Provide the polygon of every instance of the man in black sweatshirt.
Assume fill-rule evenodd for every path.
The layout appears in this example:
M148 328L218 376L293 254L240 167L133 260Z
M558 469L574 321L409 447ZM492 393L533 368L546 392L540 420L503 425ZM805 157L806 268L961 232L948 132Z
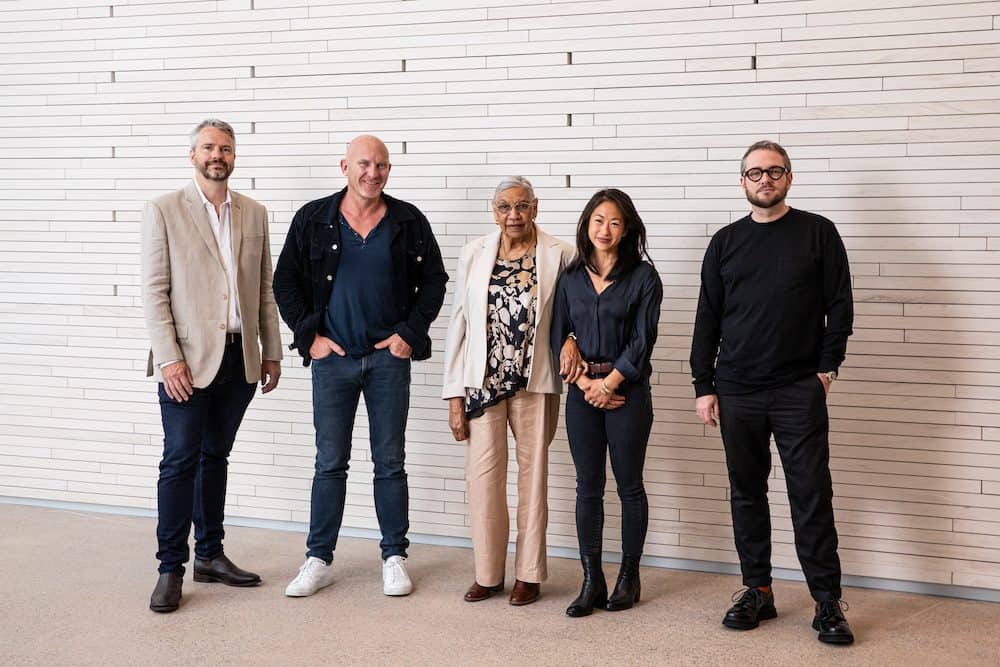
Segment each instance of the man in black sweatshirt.
M769 442L772 433L784 468L798 557L817 609L813 624L821 642L851 644L854 636L843 614L840 583L841 573L832 501L826 396L845 356L847 337L852 334L853 308L850 276L845 247L832 222L821 216L791 208L784 201L793 179L788 153L778 144L762 140L748 148L742 160L740 182L751 205L751 214L719 230L710 241L702 264L701 285L690 358L695 387L697 415L707 425L721 425L731 488L731 506L734 534L746 589L724 618L724 626L745 631L776 615L771 587L771 529L767 493L771 462Z

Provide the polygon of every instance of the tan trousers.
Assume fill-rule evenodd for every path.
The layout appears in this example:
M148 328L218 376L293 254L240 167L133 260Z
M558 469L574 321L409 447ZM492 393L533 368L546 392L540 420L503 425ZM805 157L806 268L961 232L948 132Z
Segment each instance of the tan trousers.
M483 586L495 586L504 579L505 563L509 537L509 518L507 500L508 424L514 436L518 469L517 536L515 558L515 577L521 581L539 583L547 578L546 552L548 449L556 430L559 408L559 395L531 393L521 389L517 394L486 410L484 414L469 421L470 436L467 454L466 475L475 565L476 582Z

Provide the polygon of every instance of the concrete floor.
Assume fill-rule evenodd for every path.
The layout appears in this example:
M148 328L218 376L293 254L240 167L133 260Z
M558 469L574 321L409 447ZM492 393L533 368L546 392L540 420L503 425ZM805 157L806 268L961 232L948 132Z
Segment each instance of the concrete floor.
M642 568L643 600L634 610L570 620L563 611L580 586L577 561L550 558L550 577L537 604L515 609L503 596L471 605L460 598L472 579L469 549L413 545L409 563L416 590L406 599L382 596L377 543L367 540L343 539L336 554L337 583L311 598L287 599L282 592L303 559L304 537L301 533L235 527L227 528L227 552L238 564L261 573L265 584L255 589L236 589L217 584L195 584L187 573L181 610L169 615L154 614L146 605L155 580L154 519L0 503L0 665L294 664L383 665L829 665L1000 665L1000 608L997 604L861 589L847 589L848 617L859 640L851 648L818 644L811 628L812 606L803 583L777 582L775 587L779 617L754 631L740 633L723 629L719 619L741 582L734 576Z

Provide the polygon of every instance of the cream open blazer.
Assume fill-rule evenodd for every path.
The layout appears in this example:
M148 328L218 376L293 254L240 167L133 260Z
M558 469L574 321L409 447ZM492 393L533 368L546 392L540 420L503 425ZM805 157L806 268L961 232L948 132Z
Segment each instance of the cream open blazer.
M217 374L225 349L228 309L228 280L208 215L195 184L193 180L183 189L162 196L146 205L142 222L142 290L146 323L151 344L146 373L162 382L159 364L165 361L185 360L191 370L196 388L206 388ZM265 360L282 360L282 353L277 310L272 290L272 268L266 209L262 204L231 190L232 242L242 326L242 339L246 381L252 383L261 380L261 344Z
M482 388L486 379L488 287L499 249L500 229L473 241L463 247L459 257L453 307L446 340L442 398L465 397L465 388ZM541 393L562 393L562 382L558 375L558 364L549 342L552 308L557 280L564 269L573 259L576 250L567 243L548 235L536 227L536 265L538 288L533 353L529 370L527 391Z

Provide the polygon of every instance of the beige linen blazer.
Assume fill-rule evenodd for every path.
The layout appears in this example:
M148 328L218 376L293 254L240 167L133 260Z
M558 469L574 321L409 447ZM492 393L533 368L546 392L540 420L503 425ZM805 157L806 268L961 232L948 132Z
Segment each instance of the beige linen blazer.
M142 223L142 289L145 317L151 345L146 374L162 381L159 364L173 360L184 360L192 372L195 387L204 388L212 382L221 364L225 346L228 309L227 277L209 219L194 180L182 189L157 198L145 206ZM282 358L278 315L272 291L272 268L266 208L250 198L230 190L233 254L242 327L242 345L247 383L260 381L262 344L264 359L277 361Z
M482 388L486 379L487 343L488 287L499 249L500 229L492 233L472 241L462 248L459 259L452 314L446 338L442 398L465 397L465 388ZM539 393L562 393L562 382L558 375L558 366L549 341L553 299L559 276L575 255L575 249L569 244L538 230L536 244L538 292L533 351L528 378L527 391Z

